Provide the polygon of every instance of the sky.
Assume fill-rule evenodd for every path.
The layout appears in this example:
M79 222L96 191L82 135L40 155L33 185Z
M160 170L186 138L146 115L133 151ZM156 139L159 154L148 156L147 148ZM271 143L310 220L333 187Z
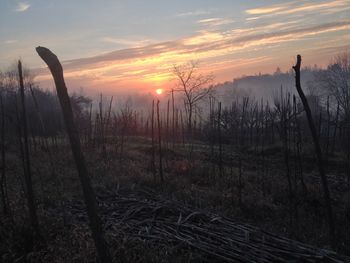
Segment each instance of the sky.
M35 51L36 46L44 46L52 50L62 62L68 89L83 89L90 93L100 93L111 94L123 92L137 92L142 93L161 88L170 89L174 84L173 66L193 61L198 62L198 71L204 74L213 74L215 82L224 82L243 75L274 72L277 66L287 72L295 62L295 56L300 53L303 58L303 64L324 66L336 55L350 50L350 0L313 1L309 0L284 1L272 0L259 1L255 0L244 1L236 0L102 0L30 0L26 1L0 0L0 69L5 70L19 58L35 75L35 81L45 88L53 88L54 84L48 70Z

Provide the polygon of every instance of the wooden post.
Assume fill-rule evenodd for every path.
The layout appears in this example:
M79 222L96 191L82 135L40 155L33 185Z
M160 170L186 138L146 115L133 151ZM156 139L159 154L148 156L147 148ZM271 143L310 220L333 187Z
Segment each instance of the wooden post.
M330 193L329 191L327 178L325 172L323 165L322 153L316 129L310 108L306 97L301 87L300 79L301 57L300 55L297 55L297 61L295 66L293 66L295 73L296 88L299 95L303 104L307 117L309 126L313 140L316 154L319 172L321 179L323 188L326 211L329 227L329 232L331 244L334 245L335 239L335 231L333 214L332 209Z
M218 122L217 127L218 127L219 151L219 171L220 177L222 180L223 174L223 157L222 142L221 125L221 102L219 102L218 109Z
M327 96L326 113L327 111L327 121L326 136L325 149L324 147L325 156L326 166L328 170L329 166L328 168L329 162L329 153L330 135L331 118L330 109L329 100L329 96Z
M173 139L172 137L173 143L173 151L175 147L175 111L174 96L174 92L173 88L171 92L172 96L172 135Z
M89 147L91 142L92 136L92 124L93 126L92 121L92 103L90 104L89 115L89 125L88 136L88 140L87 140Z
M47 129L44 122L43 118L40 111L38 102L35 96L34 91L31 84L30 83L29 87L34 104L35 109L39 120L42 131L45 137L44 142L44 146L47 152L50 164L51 172L51 173L54 177L56 174L55 170L56 172L55 165L53 159L52 152L49 145L48 141L46 140L46 136L48 136Z
M170 101L168 98L167 107L166 123L166 149L169 149L169 122L170 106Z
M182 143L184 147L185 144L185 132L184 123L183 119L182 110L180 110L180 119L181 123L182 137Z
M24 162L25 168L25 179L26 185L28 206L30 217L31 225L36 234L39 234L38 220L36 211L35 200L32 183L30 158L29 154L28 135L26 111L25 103L24 84L23 80L22 67L21 61L18 61L19 82L20 86L21 111L21 116L22 120L21 120L24 142L24 154L25 164Z
M6 172L6 162L5 141L5 117L2 92L1 94L0 92L0 99L1 119L1 148L1 175L0 186L2 201L3 208L3 212L6 216L9 212L8 203L7 189Z
M335 150L336 144L337 131L338 127L339 114L340 108L339 103L338 101L337 106L336 115L334 123L334 127L332 143L332 147L331 154L333 155Z
M162 146L161 129L161 124L160 119L159 106L160 102L158 99L157 104L157 113L158 131L158 137L159 143L158 141L159 151L159 170L161 183L165 182L164 181L163 173L162 160Z
M153 174L154 177L154 181L156 181L156 175L155 158L155 144L154 127L154 99L152 102L152 108L151 123L151 127L152 145L152 160L151 167Z
M78 131L75 125L71 104L64 79L62 67L56 55L54 54L48 49L44 47L37 47L36 50L39 55L48 66L53 76L65 123L68 134L71 147L82 187L88 214L90 222L90 226L95 243L99 259L101 263L111 263L112 261L104 235L101 221L97 211L97 207L95 195L93 188L92 188L86 165L84 156L82 152Z

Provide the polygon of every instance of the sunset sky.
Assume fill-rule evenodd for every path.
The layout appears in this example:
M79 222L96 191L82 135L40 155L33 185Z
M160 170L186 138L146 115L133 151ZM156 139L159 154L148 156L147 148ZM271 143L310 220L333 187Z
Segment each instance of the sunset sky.
M89 92L115 93L127 91L144 92L161 88L168 88L173 86L171 69L173 65L195 60L199 62L200 71L213 73L216 82L222 82L246 74L264 73L273 72L279 65L284 72L293 64L297 53L302 53L304 65L324 65L337 53L350 50L350 0L316 1L284 1L268 0L264 1L204 0L178 0L174 1L160 0L131 0L127 1L107 0L102 1L92 0L57 1L53 0L31 0L23 2L12 0L0 0L0 69L4 70L19 58L37 73L36 81L43 87L53 88L53 83L47 69L36 53L34 48L39 45L50 48L63 63L67 85L71 88L83 87Z

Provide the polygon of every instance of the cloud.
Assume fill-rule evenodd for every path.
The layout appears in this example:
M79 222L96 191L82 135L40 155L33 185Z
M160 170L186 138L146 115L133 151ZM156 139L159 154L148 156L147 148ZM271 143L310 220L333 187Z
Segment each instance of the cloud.
M19 2L14 10L14 11L18 12L22 12L26 11L30 8L30 4L29 4L25 2Z
M206 26L218 26L230 24L234 22L235 21L231 19L217 18L210 18L206 19L202 19L197 21L198 24L202 24Z
M6 40L2 43L7 44L13 44L18 42L18 40L10 39L11 40Z
M195 16L208 15L211 13L210 11L206 10L195 10L193 11L192 11L176 14L177 17Z
M311 12L326 13L324 14L342 11L349 8L350 4L350 0L334 0L332 1L323 2L305 1L293 1L282 4L275 5L264 7L251 9L247 9L245 12L250 15L255 15L247 20L255 20L264 17L282 15L287 15L299 13L307 13Z
M292 40L294 38L298 38L309 35L313 35L327 32L345 29L350 29L350 20L346 20L348 21L333 22L309 27L278 31L269 33L255 34L241 37L234 39L234 43L244 43L248 42L265 40L273 38L279 38L288 36Z
M246 13L252 15L260 15L273 13L277 11L283 10L285 8L282 6L277 6L273 7L274 6L270 7L266 7L251 9L246 10Z
M149 44L150 44L151 40L147 39L137 40L128 39L118 38L108 37L104 37L100 39L103 42L116 44L125 46L136 47L143 46Z
M339 7L345 7L349 5L350 1L346 0L337 0L335 1L320 3L310 3L301 5L291 9L288 8L282 11L276 13L280 15L289 14L291 14L301 12L319 12L322 10L327 12L331 9L337 8L337 11Z
M111 62L116 63L125 63L126 60L129 63L135 63L132 61L141 61L138 63L146 63L147 59L152 60L152 63L162 59L169 62L173 59L182 58L185 56L196 55L204 58L214 56L220 53L230 52L248 47L272 44L289 41L294 41L303 37L315 35L339 30L350 29L350 20L335 22L316 25L309 27L278 30L278 25L271 25L253 30L247 29L235 30L223 33L219 32L201 31L198 35L188 38L131 48L117 50L100 55L91 57L69 60L63 62L65 68L69 70L87 67L91 69L95 68L104 67ZM265 34L267 28L276 29Z
M190 37L164 42L149 44L145 41L145 45L120 49L95 56L62 61L65 72L65 76L69 79L86 81L88 79L92 86L106 85L111 87L117 83L133 83L137 81L146 85L169 85L167 81L170 77L169 73L173 64L179 64L191 60L197 60L204 61L205 67L208 71L233 70L232 63L237 61L237 67L254 64L254 59L247 60L247 57L256 57L255 63L259 64L263 61L269 61L271 57L270 52L277 52L268 49L278 46L280 52L286 53L291 51L282 43L289 43L331 32L336 32L350 29L350 19L337 22L331 22L304 27L300 27L300 21L286 21L263 25L255 27L239 28L224 31L214 30L203 30ZM106 37L100 41L109 41L113 43L136 44L131 40ZM43 68L37 71L40 80L50 79L47 69ZM344 40L333 37L334 43L329 43L329 46L339 46ZM209 23L217 20L209 18L199 23ZM265 50L269 55L261 55L261 50ZM322 47L313 45L312 51ZM243 57L245 61L239 61L236 57ZM326 43L327 37L318 43Z
M198 45L210 43L218 41L223 40L224 36L221 32L215 32L205 31L201 31L199 35L186 39L183 41L185 45Z
M250 21L259 19L261 17L250 17L245 19L248 21Z
M170 41L166 42L148 45L141 47L122 49L106 53L101 55L85 58L64 61L65 66L68 68L75 68L84 66L97 64L102 62L115 61L135 59L140 59L152 56L154 56L177 49L181 47L180 43L176 41Z

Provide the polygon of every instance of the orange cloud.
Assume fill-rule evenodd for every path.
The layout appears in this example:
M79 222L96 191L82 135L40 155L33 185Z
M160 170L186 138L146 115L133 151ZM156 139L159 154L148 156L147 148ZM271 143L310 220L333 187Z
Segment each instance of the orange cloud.
M270 7L266 7L251 9L246 10L246 13L252 15L261 15L273 13L277 11L283 10L286 7L280 6L274 6Z
M262 17L270 16L283 15L288 15L297 13L310 12L319 12L330 13L334 12L343 11L350 8L350 0L333 0L335 1L316 3L317 2L294 1L278 5L273 5L268 7L264 7L246 10L246 13L250 15L254 15L256 16L246 19L251 20L256 20Z
M89 85L116 87L132 83L137 88L143 87L148 88L152 86L169 86L172 78L171 71L173 64L179 64L191 60L198 60L206 62L203 69L207 72L217 72L230 69L238 69L272 60L266 55L253 58L249 57L250 53L263 48L297 40L309 36L350 29L350 20L335 22L299 28L295 22L279 22L253 28L242 28L226 31L201 31L192 37L113 51L97 56L63 61L66 79L82 79L89 80ZM51 78L46 69L38 69L38 81L46 81ZM240 59L231 57L239 54L244 57ZM338 41L334 45L339 45Z

